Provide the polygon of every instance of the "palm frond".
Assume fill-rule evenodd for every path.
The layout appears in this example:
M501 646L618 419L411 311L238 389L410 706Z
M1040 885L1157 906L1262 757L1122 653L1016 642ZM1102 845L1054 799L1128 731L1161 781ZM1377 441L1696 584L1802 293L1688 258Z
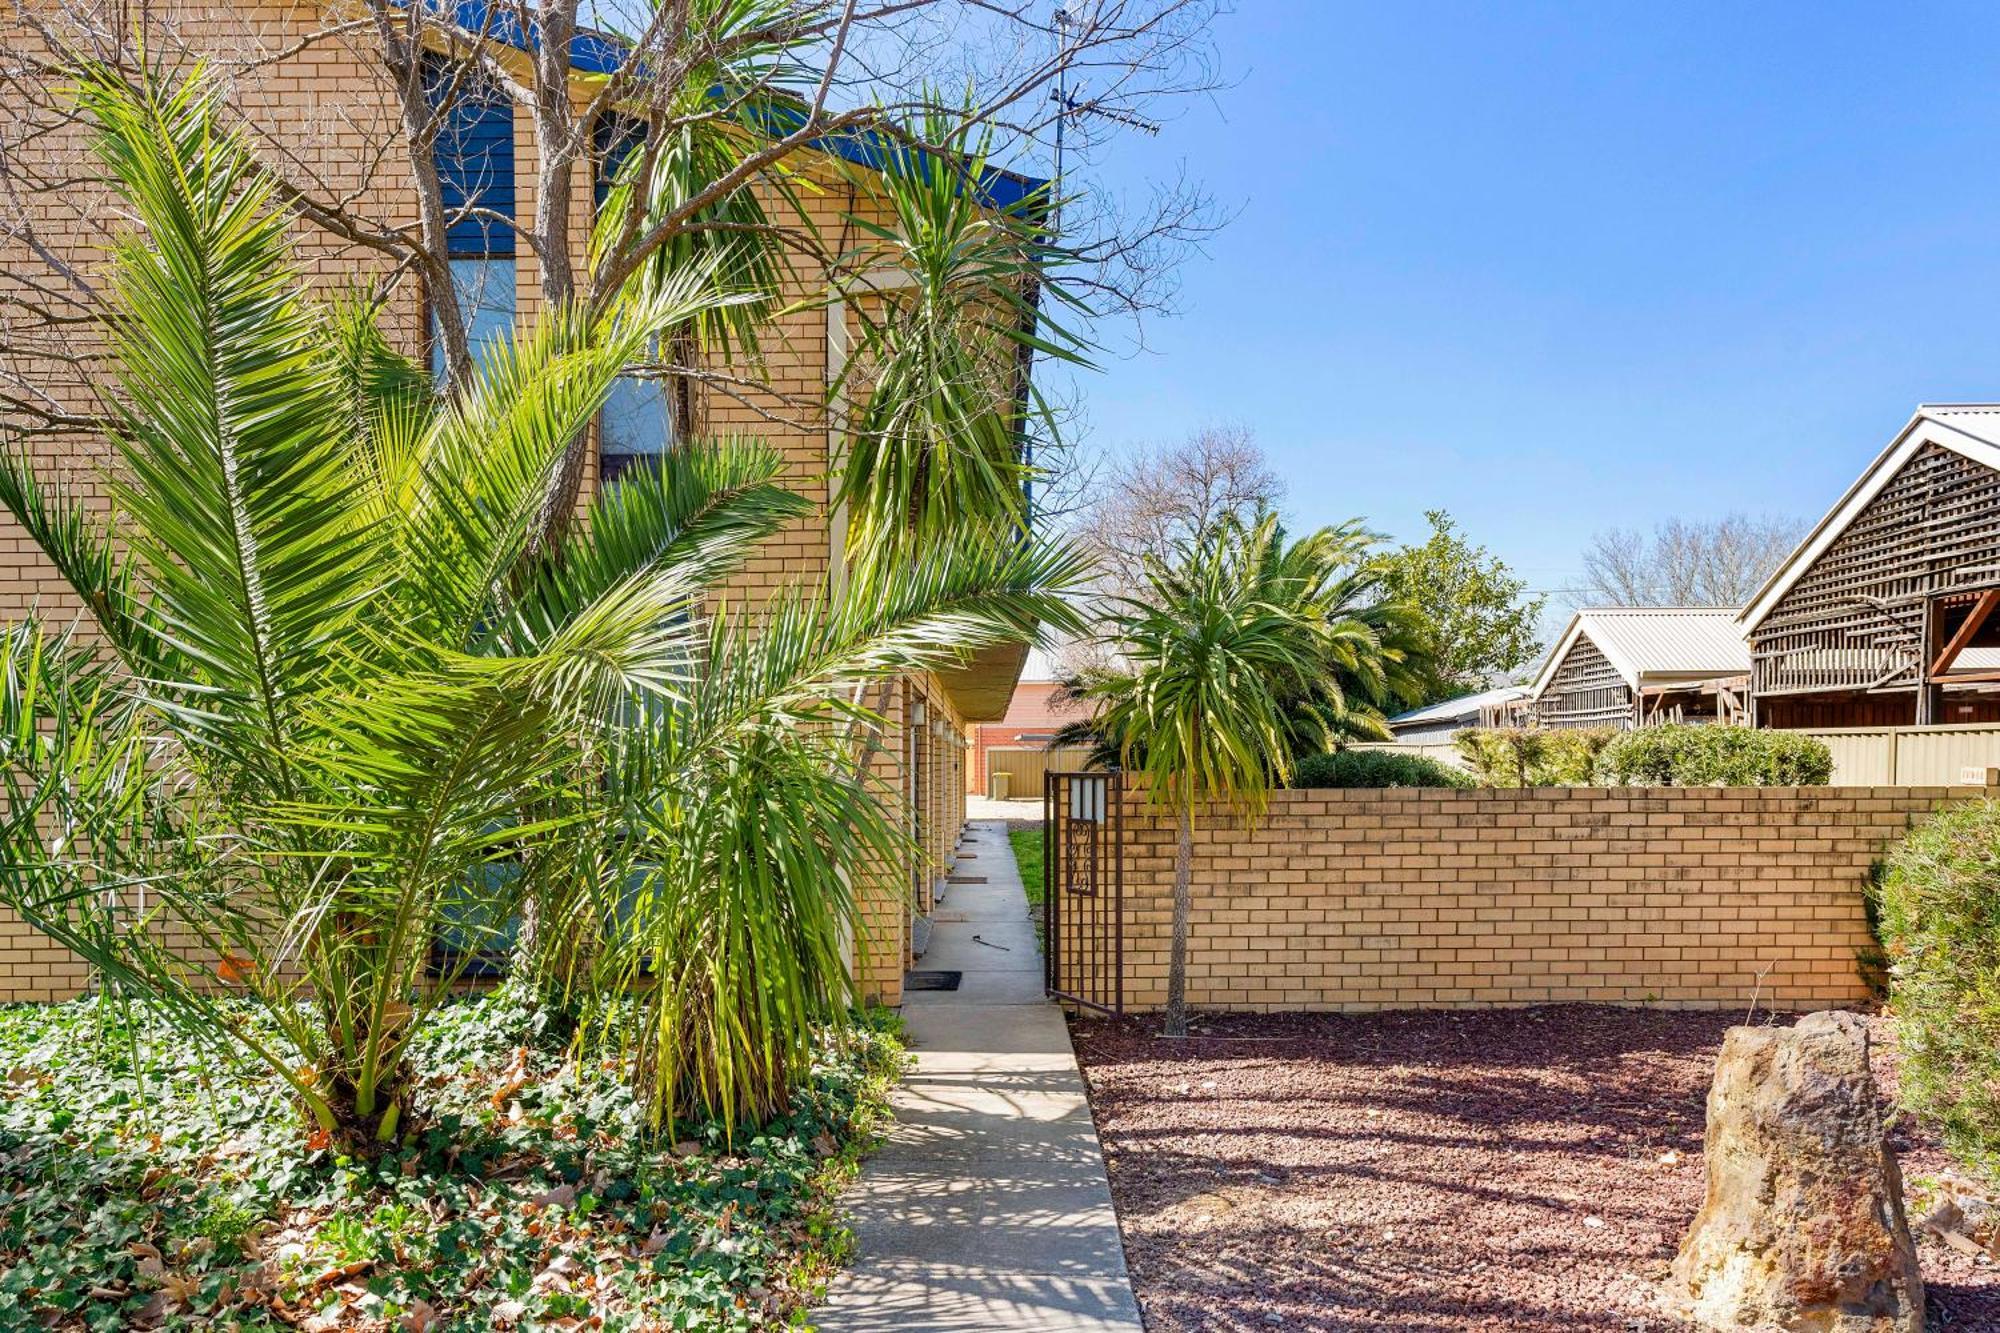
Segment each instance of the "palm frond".
M131 563L118 547L106 525L71 495L60 479L43 480L25 453L0 449L0 502L48 559L90 613L107 639L138 672L158 670L160 646L147 631L133 602L136 594Z
M434 423L442 401L436 385L425 368L393 347L380 327L374 305L357 297L348 297L325 312L325 331L338 393L348 411L347 436L356 454L350 468L366 487L371 517L389 517L408 482L418 445Z
M521 651L541 643L594 601L645 572L672 568L693 587L704 586L739 565L755 546L787 523L811 513L810 501L783 483L784 457L766 445L745 442L719 441L684 445L621 474L615 484L600 492L584 524L572 526L559 547L529 571L524 589L513 600L509 651Z
M142 566L157 629L187 663L176 717L229 752L241 769L282 787L298 706L373 588L370 532L353 514L335 381L292 265L283 215L270 207L272 182L257 169L244 138L220 128L221 92L199 72L171 90L99 68L86 72L78 97L96 122L95 147L131 203L144 231L115 245L111 329L121 368L121 471L112 482L113 503L126 521L122 536Z
M727 300L711 291L705 272L682 273L595 319L573 311L554 312L534 330L486 357L470 389L441 413L418 447L399 506L411 591L429 637L445 645L466 645L504 601L506 587L533 542L557 465L572 442L592 425L619 375L663 329Z

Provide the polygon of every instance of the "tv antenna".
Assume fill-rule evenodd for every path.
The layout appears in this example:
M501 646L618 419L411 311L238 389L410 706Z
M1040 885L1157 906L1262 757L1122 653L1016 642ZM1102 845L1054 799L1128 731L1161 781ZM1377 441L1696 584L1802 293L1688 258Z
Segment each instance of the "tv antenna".
M1072 92L1069 85L1068 44L1072 29L1081 27L1081 22L1066 5L1058 4L1052 16L1052 27L1058 43L1056 83L1049 96L1059 105L1055 123L1054 156L1054 197L1052 201L1052 230L1059 235L1063 193L1066 125L1072 117L1094 117L1135 129L1150 136L1157 136L1162 128L1159 124L1130 112L1104 106Z

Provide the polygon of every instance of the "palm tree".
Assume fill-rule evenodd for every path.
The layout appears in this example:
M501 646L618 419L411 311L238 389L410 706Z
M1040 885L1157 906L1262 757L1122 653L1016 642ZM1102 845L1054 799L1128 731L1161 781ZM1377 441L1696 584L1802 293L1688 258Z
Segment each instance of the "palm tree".
M1325 627L1328 656L1318 675L1284 700L1291 759L1299 759L1357 740L1387 740L1386 713L1414 702L1423 692L1428 658L1413 610L1391 594L1377 550L1380 537L1353 519L1287 542L1281 529L1264 550L1260 578L1273 600L1290 604Z
M1139 596L1118 599L1105 633L1116 666L1078 682L1077 693L1094 711L1090 724L1103 756L1145 776L1149 801L1174 813L1177 828L1171 952L1165 1029L1168 1036L1186 1035L1186 976L1195 822L1203 803L1219 801L1251 820L1263 814L1271 789L1289 781L1296 701L1312 697L1337 713L1343 708L1336 672L1346 671L1366 680L1384 679L1389 670L1380 636L1338 600L1339 570L1350 545L1344 529L1331 529L1287 549L1275 515L1251 525L1231 522L1180 550L1171 565L1150 564Z
M450 402L353 307L325 310L306 301L272 189L200 72L175 87L87 68L78 80L102 156L143 230L115 249L111 325L121 373L119 469L107 478L112 513L100 518L16 456L0 458L0 498L90 609L98 645L20 625L0 653L0 770L10 801L0 828L0 901L200 1038L230 1042L286 1079L317 1133L364 1154L408 1136L418 1079L407 1052L467 966L532 903L542 967L600 944L669 978L719 967L725 981L655 988L667 1096L713 1110L767 1111L802 1067L798 1034L836 1016L852 988L834 942L855 927L844 885L884 843L867 808L830 806L823 790L770 817L766 776L804 780L852 679L943 662L1067 615L1059 594L1076 573L1067 553L1024 545L994 553L946 543L901 573L900 596L827 604L802 596L757 636L702 615L710 588L808 503L780 484L782 458L754 442L693 443L622 479L551 547L538 525L568 446L597 414L617 374L661 335L731 301L702 267L656 275L594 317L559 310L494 356ZM630 879L636 846L668 886L621 944L608 926ZM691 930L723 899L754 937ZM754 1095L741 1095L729 1062L754 1064Z

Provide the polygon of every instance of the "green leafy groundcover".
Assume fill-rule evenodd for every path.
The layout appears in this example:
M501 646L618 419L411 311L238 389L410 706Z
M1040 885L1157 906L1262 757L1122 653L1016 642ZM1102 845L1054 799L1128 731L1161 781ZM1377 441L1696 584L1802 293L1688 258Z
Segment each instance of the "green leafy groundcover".
M422 1042L432 1119L420 1145L370 1171L310 1142L281 1083L204 1054L170 1029L108 1000L0 1009L0 1329L178 1327L437 1330L598 1328L740 1329L793 1326L849 1245L830 1202L886 1118L886 1093L901 1064L900 1046L886 1021L869 1021L828 1042L788 1116L725 1149L719 1128L692 1130L672 1144L639 1133L642 1116L615 1061L578 1061L511 991L454 1003Z

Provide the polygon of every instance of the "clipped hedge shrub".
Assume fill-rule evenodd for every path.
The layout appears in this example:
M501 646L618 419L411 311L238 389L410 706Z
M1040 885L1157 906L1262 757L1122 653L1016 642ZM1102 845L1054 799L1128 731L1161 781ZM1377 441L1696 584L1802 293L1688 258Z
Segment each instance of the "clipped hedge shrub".
M1610 728L1474 728L1458 732L1453 742L1481 787L1532 787L1588 785L1592 781L1597 755L1620 733Z
M1891 1003L1901 1054L1900 1095L1905 1106L1938 1125L1949 1151L1990 1178L2000 1177L2000 803L1988 801L1955 806L1914 829L1890 856L1879 892L1878 924L1888 961Z
M1424 756L1369 750L1345 750L1308 756L1295 764L1292 785L1298 788L1473 788L1476 784L1471 775Z
M1596 758L1596 781L1607 786L1825 786L1832 777L1832 755L1823 741L1798 733L1731 726L1674 724L1649 727L1618 734Z

